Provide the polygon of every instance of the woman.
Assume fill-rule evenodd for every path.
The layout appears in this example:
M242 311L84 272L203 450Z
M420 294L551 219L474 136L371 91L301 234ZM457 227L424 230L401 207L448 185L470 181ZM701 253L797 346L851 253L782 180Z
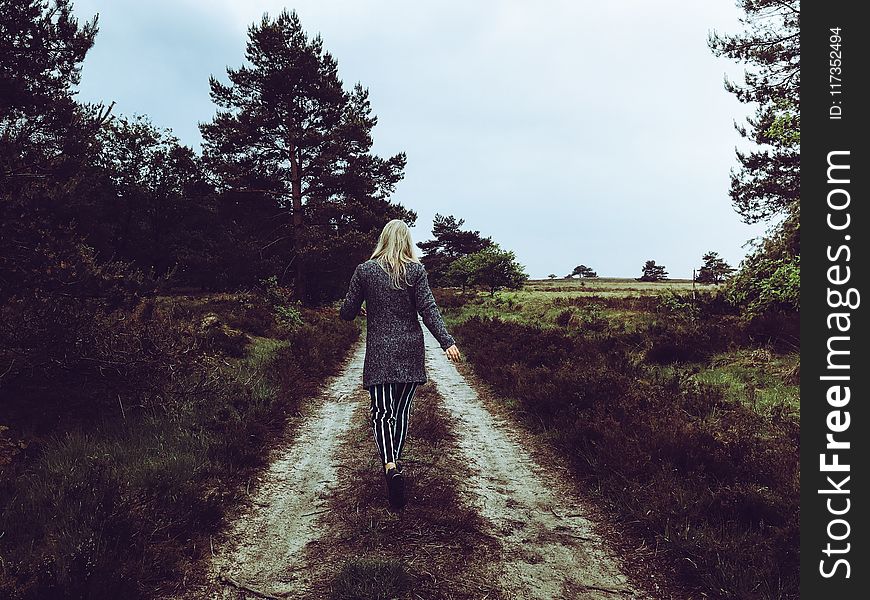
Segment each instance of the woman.
M404 479L399 459L406 439L411 402L417 385L427 381L424 359L424 339L417 315L422 316L423 322L445 351L449 359L456 361L461 357L453 338L447 331L429 286L426 270L415 255L409 228L403 220L393 219L386 224L370 259L358 265L352 276L347 294L340 309L340 318L351 321L359 314L367 319L366 351L363 374L363 386L369 390L371 401L371 421L375 439L384 467L390 505L394 508L404 507Z

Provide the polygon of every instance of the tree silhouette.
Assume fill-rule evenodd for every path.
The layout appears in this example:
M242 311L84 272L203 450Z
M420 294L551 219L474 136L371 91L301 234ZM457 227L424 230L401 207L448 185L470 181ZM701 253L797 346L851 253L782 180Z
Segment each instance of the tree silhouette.
M719 283L723 281L733 273L734 269L714 251L710 251L703 255L702 259L704 263L698 271L695 280L700 283Z
M667 279L667 272L665 266L656 264L654 260L647 260L642 269L642 276L638 279L641 281L647 281L654 282Z
M578 276L582 278L592 278L597 277L597 273L591 268L587 266L583 265L577 265L569 276Z
M483 238L479 231L463 230L464 219L436 214L433 225L433 239L416 243L425 253L422 261L425 265L431 281L436 285L446 284L446 273L452 262L464 256L477 252L493 245L490 237Z
M386 201L403 175L406 159L403 152L385 160L372 154L372 129L377 123L368 99L368 92L358 82L350 92L345 91L338 76L336 59L324 49L320 35L308 38L295 11L284 10L273 20L267 15L248 28L247 65L226 71L231 82L227 85L210 76L211 98L220 107L211 122L200 124L205 160L218 176L222 188L239 194L264 195L273 200L278 214L290 216L292 227L287 230L287 221L277 218L273 243L290 242L296 298L309 302L314 294L306 292L309 283L319 281L323 273L307 274L311 263L322 263L323 252L338 252L347 263L349 255L359 259L363 248L371 246L373 231L390 218L402 218L413 223L417 215Z

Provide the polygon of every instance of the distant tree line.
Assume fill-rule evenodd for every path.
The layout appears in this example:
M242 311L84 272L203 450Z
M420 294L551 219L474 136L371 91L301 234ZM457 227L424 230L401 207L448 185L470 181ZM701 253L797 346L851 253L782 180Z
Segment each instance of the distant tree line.
M717 284L726 281L732 274L734 270L717 252L711 251L704 254L702 266L696 272L695 281L702 283L712 283ZM642 268L642 275L637 280L650 282L663 281L669 277L665 266L657 264L655 260L647 260ZM565 279L582 278L598 278L597 272L590 267L582 264L575 267L571 272L564 276ZM553 279L558 278L556 274L550 273L547 278Z

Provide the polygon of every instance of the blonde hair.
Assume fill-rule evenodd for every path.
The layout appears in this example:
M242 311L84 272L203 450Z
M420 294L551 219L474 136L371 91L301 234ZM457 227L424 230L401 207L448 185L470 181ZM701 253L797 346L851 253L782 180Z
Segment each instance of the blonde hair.
M397 289L401 289L400 280L407 286L411 285L407 278L407 271L406 264L413 262L419 263L421 261L416 256L408 225L400 219L393 219L385 225L370 259L375 260L384 271L389 275L392 285Z

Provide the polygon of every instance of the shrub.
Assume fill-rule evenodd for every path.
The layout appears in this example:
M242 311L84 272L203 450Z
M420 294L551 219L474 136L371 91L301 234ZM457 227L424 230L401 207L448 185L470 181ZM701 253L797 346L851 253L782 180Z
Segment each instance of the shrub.
M554 322L558 325L562 327L567 327L573 316L574 312L570 309L566 309L562 311L555 317Z
M799 348L800 338L800 316L799 312L788 310L770 309L764 312L742 319L740 330L747 340L761 344L767 344L777 351L793 351Z
M648 347L645 354L645 360L650 363L657 364L666 364L678 362L690 362L701 361L712 355L715 351L714 337L707 329L692 325L678 325L671 323L654 322L648 326L646 331L648 342Z
M275 309L261 294L252 292L241 292L232 294L226 293L192 296L174 296L149 299L142 303L142 307L135 310L133 315L141 320L140 313L147 317L148 312L145 308L149 303L175 319L190 323L199 323L210 314L218 315L223 323L228 327L251 335L263 337L275 337L281 334L277 321Z
M303 324L301 309L301 302L292 299L292 295L290 290L279 286L276 276L272 276L263 280L262 285L263 293L266 299L272 306L275 312L275 318L277 323L284 333L290 333Z
M213 313L208 313L199 324L198 335L203 340L203 345L206 349L220 352L229 356L238 357L244 356L246 348L251 339L243 332L233 329L222 323L219 316Z
M476 299L476 293L467 294L455 289L445 288L435 288L432 292L440 309L457 309L462 307Z
M730 302L743 308L743 313L750 319L771 311L786 312L798 312L800 308L800 246L799 207L795 206L764 242L742 261L739 272L727 284L727 292Z

